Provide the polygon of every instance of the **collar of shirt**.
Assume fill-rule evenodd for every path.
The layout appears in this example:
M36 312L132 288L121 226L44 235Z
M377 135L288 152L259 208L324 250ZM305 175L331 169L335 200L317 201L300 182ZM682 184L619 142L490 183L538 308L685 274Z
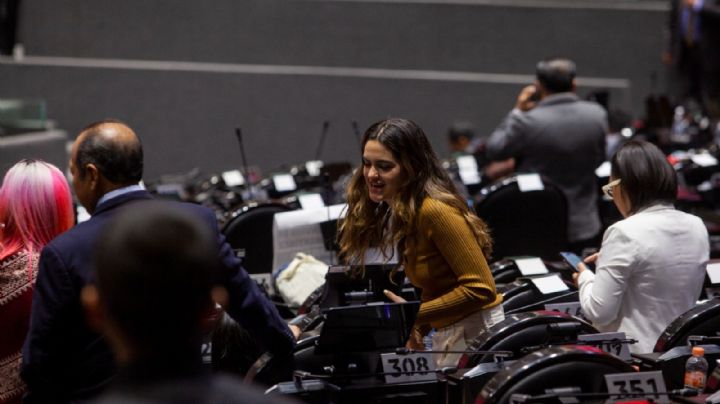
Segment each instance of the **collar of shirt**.
M665 209L675 209L673 204L664 202L660 202L653 204L643 208L636 212L636 214L639 213L644 213L653 212Z
M103 195L98 202L96 206L99 206L105 202L122 195L132 192L140 191L146 189L141 185L136 184L117 189L109 192Z

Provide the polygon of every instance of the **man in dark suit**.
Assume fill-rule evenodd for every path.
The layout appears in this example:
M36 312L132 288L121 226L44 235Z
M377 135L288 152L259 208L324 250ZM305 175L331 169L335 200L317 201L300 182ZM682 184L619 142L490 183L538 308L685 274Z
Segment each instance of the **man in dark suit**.
M119 121L108 120L93 124L81 131L72 148L70 163L73 187L79 201L92 216L90 220L79 224L49 243L42 251L39 264L39 273L35 290L29 331L23 350L23 366L21 374L29 389L25 402L69 402L78 401L97 395L114 375L116 370L111 352L104 338L86 325L80 303L80 294L83 287L92 282L93 265L92 260L96 240L103 226L120 211L134 208L138 203L153 198L139 185L143 169L143 153L140 141L131 128ZM204 222L217 239L222 265L217 279L229 291L225 310L268 350L276 354L285 354L292 349L294 337L271 303L264 298L218 230L216 221L212 212L198 205L179 204L180 207ZM138 285L137 293L150 293Z
M680 98L693 98L702 103L710 115L714 117L720 117L720 0L673 0L668 22L668 36L667 45L663 55L663 60L666 64L675 66L681 79Z
M155 201L137 203L135 209L126 209L115 216L99 236L95 256L95 283L84 287L81 298L89 323L103 334L115 353L119 373L98 403L131 403L267 403L288 402L282 397L270 397L236 379L220 375L212 375L202 368L201 345L208 314L215 309L211 297L215 281L213 268L218 268L218 247L215 236L203 221L186 209ZM137 293L139 285L145 293Z
M566 59L552 59L538 62L536 70L537 82L524 88L519 95L515 107L491 135L486 147L488 158L498 161L514 159L517 173L537 173L548 178L564 192L568 202L568 237L573 251L580 252L587 247L599 247L601 226L597 205L598 188L595 170L605 159L605 136L607 132L607 114L599 104L580 100L575 94L575 63Z

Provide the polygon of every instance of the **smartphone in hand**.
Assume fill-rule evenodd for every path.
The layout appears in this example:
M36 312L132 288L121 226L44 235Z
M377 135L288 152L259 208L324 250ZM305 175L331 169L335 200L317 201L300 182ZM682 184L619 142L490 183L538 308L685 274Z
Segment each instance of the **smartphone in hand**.
M581 258L575 254L571 252L560 252L561 257L565 260L564 261L568 263L574 270L579 271L578 266L578 264L583 262Z
M536 85L535 91L529 96L528 101L531 101L536 103L542 100L542 94Z

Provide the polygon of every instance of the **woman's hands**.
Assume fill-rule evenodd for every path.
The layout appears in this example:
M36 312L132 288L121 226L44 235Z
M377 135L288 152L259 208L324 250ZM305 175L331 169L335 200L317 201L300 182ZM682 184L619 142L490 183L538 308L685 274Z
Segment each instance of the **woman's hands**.
M579 263L577 266L577 272L573 274L573 280L576 287L578 287L578 280L579 276L583 271L587 270L586 264L594 264L597 260L599 256L599 252L590 255L584 258L583 263Z
M401 297L386 289L384 290L383 291L384 295L390 300L395 303L405 303L406 301L405 299Z
M425 346L423 342L423 335L421 331L417 327L413 327L411 334L406 344L406 348L420 351L425 350ZM384 295L390 300L395 303L403 303L407 301L399 296L388 290L383 290Z

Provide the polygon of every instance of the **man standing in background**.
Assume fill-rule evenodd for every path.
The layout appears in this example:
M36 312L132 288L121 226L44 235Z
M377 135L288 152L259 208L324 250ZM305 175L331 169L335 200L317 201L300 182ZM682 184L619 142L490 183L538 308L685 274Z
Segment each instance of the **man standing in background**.
M672 0L669 19L666 48L663 54L663 63L674 66L677 70L678 78L681 82L677 90L681 98L676 102L682 102L687 98L693 98L702 103L710 117L720 118L720 0Z
M607 114L601 106L595 103L580 100L574 92L576 68L573 61L565 59L549 59L538 63L536 69L536 83L524 88L519 95L515 107L491 135L486 147L488 158L496 161L514 159L517 173L537 173L549 179L564 192L568 202L568 235L570 249L579 253L585 248L600 246L601 224L598 212L598 185L595 170L605 159L605 138L607 131Z

